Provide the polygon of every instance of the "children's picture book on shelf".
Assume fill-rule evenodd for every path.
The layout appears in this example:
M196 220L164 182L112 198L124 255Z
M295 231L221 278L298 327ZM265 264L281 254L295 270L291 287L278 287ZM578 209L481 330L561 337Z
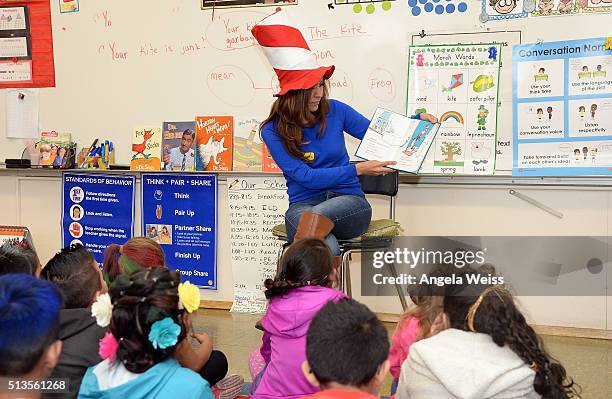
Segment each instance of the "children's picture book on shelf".
M66 168L68 164L72 164L68 160L70 156L75 157L72 153L71 138L71 134L66 132L59 132L52 130L54 131L42 131L40 137L40 141L37 146L39 151L38 156L37 162L32 164L43 166L59 168Z
M131 170L146 171L153 171L161 169L161 149L162 135L161 128L157 127L136 127L133 133L132 147Z
M233 116L198 116L196 119L196 170L201 171L231 171L233 163L232 159L233 151Z
M195 122L190 121L188 122L163 122L162 131L163 131L162 146L162 160L164 170L173 171L195 171L195 145L196 141Z
M357 150L355 155L366 160L395 161L398 163L389 167L397 170L417 174L437 133L440 125L407 117L381 108L377 108L366 133Z
M248 172L260 172L262 169L262 152L263 144L259 136L259 127L260 121L256 119L252 118L242 120L238 119L234 121L233 154L233 171Z
M273 159L267 146L263 143L262 167L262 172L281 172L281 170Z
M19 245L24 248L29 249L35 250L34 245L31 234L28 228L23 226L18 226L0 225L0 246L7 242L10 242L16 245Z

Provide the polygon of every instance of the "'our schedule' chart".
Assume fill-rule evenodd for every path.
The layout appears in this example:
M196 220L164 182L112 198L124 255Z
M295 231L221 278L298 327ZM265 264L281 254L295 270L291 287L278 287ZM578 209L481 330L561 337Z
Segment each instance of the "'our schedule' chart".
M612 156L612 49L605 38L590 39L515 46L513 53L514 162L513 175L524 176L607 175L611 174Z
M264 289L263 283L266 278L273 278L276 273L280 244L278 240L272 233L273 228L277 225L284 223L284 214L288 206L288 199L286 191L286 183L284 177L247 177L228 180L228 198L232 264L234 277L234 302L231 311L250 313L263 313L267 306L267 301L263 293Z

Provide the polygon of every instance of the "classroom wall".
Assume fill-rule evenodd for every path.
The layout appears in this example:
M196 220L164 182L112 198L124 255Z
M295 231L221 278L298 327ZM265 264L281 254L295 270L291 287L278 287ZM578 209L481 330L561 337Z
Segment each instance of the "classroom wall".
M278 83L260 49L254 45L249 32L250 26L274 10L268 7L227 9L201 11L197 1L187 0L164 1L154 5L143 0L109 0L102 2L81 2L79 12L60 14L58 1L51 1L57 87L40 90L40 129L46 130L69 131L81 146L87 146L97 137L111 139L116 143L118 163L129 164L131 137L134 126L161 125L162 121L193 120L196 115L234 115L237 135L248 135L252 124L240 122L263 119L267 114ZM507 43L502 52L498 141L507 142L511 136L511 49L513 44L606 36L610 35L610 14L534 18L480 23L481 2L469 0L466 13L441 14L423 12L416 18L405 0L393 1L390 11L383 11L378 3L374 14L354 13L351 5L337 5L333 11L327 8L328 1L301 0L298 5L284 8L302 31L321 64L335 64L337 68L332 81L331 97L347 102L368 117L379 106L405 113L408 45L415 44L497 41ZM5 123L0 123L0 158L19 157L24 146L22 140L5 138ZM497 159L499 173L509 173L511 151L506 151ZM0 95L0 115L5 116L5 97ZM348 144L351 154L356 147L356 141L350 139ZM421 30L427 35L423 38L416 36Z
M197 115L234 115L236 122L263 119L267 114L277 82L261 52L248 37L249 26L270 12L271 8L218 10L201 12L197 2L184 0L158 2L109 0L92 2L81 1L79 13L59 14L59 2L51 1L57 87L40 90L40 129L69 131L81 146L88 146L97 136L115 141L117 163L129 163L132 128L142 125L160 125L165 120L191 120ZM512 44L610 36L611 14L535 18L480 24L480 1L468 1L468 12L454 15L429 13L413 16L406 1L393 1L391 11L355 14L349 6L337 5L331 12L326 5L331 1L300 0L300 5L285 8L299 26L322 64L334 63L337 68L332 85L331 96L348 103L367 116L378 106L404 113L406 100L407 48L411 44L500 40L509 44L504 48L500 100L498 141L507 141L511 134L510 51ZM545 188L515 187L565 214L561 221L509 195L507 186L462 186L454 184L402 185L398 199L397 216L409 235L609 235L612 227L611 190L582 187ZM61 178L53 173L33 177L2 171L0 175L0 223L25 224L33 230L35 242L44 260L60 248ZM541 324L599 328L607 328L612 313L611 298L538 298L522 298L531 320ZM226 182L221 180L219 194L219 291L204 291L204 299L228 301L233 298L227 224ZM0 95L0 159L20 157L24 146L23 140L6 138L5 96ZM393 297L362 298L378 312L398 313L400 303ZM507 158L497 160L500 173L508 173L511 164ZM376 201L375 212L382 217L387 213L383 202ZM355 288L359 286L358 262L353 262ZM348 140L350 154L356 146L355 140ZM424 30L424 39L415 35ZM141 211L137 201L136 216ZM134 231L140 231L139 220ZM246 134L238 129L236 135Z
M547 187L515 186L511 187L562 213L564 218L559 219L508 194L509 186L470 186L450 184L432 184L414 185L402 184L397 200L396 217L405 229L405 235L428 236L474 235L479 236L568 236L609 236L612 225L612 188L582 187ZM22 224L31 228L36 246L44 262L61 248L60 224L61 204L61 178L57 172L48 171L44 177L27 177L25 172L15 174L3 170L0 174L0 199L3 205L0 211L2 223ZM531 322L542 325L605 329L612 323L609 302L611 297L521 297L520 300ZM202 290L202 299L216 301L231 301L233 297L233 282L229 242L227 191L227 182L222 175L219 185L219 216L218 275L219 287L218 291ZM362 297L360 291L359 257L355 257L351 265L354 296L378 312L398 314L402 311L399 300L394 296ZM558 285L566 285L578 278L610 278L606 273L591 277L585 269L559 277ZM388 205L385 199L370 196L375 218L387 217ZM137 222L135 229L140 232L140 206L137 200L136 207ZM137 199L140 193L137 185Z

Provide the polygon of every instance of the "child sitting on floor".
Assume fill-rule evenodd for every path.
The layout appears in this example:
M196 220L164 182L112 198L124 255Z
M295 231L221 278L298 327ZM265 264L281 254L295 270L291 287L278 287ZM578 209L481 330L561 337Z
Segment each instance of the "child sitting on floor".
M22 273L32 275L36 277L40 277L41 265L38 256L27 240L12 240L4 242L0 247L0 275L16 273L20 274Z
M109 245L104 252L103 269L105 279L109 285L121 274L129 275L142 268L166 267L164 251L158 243L148 238L142 237L134 237L125 242L123 245L113 244Z
M83 379L78 398L161 398L182 397L212 399L213 395L209 383L197 373L180 365L174 358L177 344L187 336L188 332L183 320L183 312L192 310L191 304L199 299L199 292L196 300L190 297L194 295L179 288L180 274L164 268L145 269L137 271L129 276L119 274L109 290L112 302L108 310L111 314L110 330L100 342L100 354L104 361L88 369Z
M107 292L107 287L97 263L92 253L88 251L79 243L63 249L47 262L41 273L41 278L48 280L58 286L64 295L65 306L60 313L60 324L59 337L62 341L62 352L58 363L50 378L69 378L69 393L62 397L76 398L78 393L81 381L88 367L95 365L102 360L99 355L97 346L107 329L98 325L91 313L91 306L100 295ZM55 398L60 396L53 394L43 394L43 397Z
M376 399L389 368L387 357L389 352L389 343L386 328L366 306L352 299L345 298L335 303L329 302L317 314L313 320L308 331L306 345L307 360L303 363L302 368L307 379L314 385L318 386L323 390L308 398L329 399Z
M393 335L392 340L389 357L390 365L390 372L392 376L391 394L395 393L399 379L401 367L408 356L410 348L413 343L429 336L432 325L438 315L443 311L443 295L433 295L440 290L425 284L410 285L409 292L413 305L405 312L400 316L400 320ZM438 274L435 271L432 275Z
M228 362L224 353L213 349L212 343L207 334L202 333L195 336L199 344L198 349L193 349L187 337L178 344L174 356L182 366L197 372L213 386L216 395L223 395L224 399L240 392L244 380L241 376L231 375L226 377L228 370ZM144 268L166 268L165 255L161 246L153 240L145 237L133 237L122 245L114 244L109 245L105 251L103 265L104 275L109 284L121 275L130 275ZM191 330L191 314L187 313L183 321L186 325L188 330ZM200 305L198 300L194 310Z
M477 270L469 267L460 272L463 284L449 285L445 288L444 313L440 315L434 324L443 326L441 331L429 338L412 344L408 359L403 363L396 399L417 398L530 398L559 399L577 397L579 388L566 374L565 368L544 350L542 342L516 305L510 292L501 285L469 284L469 277L478 282L484 266ZM488 273L495 271L486 266Z
M265 281L265 295L270 301L268 309L261 323L264 329L263 344L259 351L251 355L250 368L254 383L251 397L256 399L269 398L297 398L319 391L308 382L301 371L301 364L306 358L305 348L306 334L311 321L317 312L329 301L345 297L343 293L331 288L333 281L332 256L328 246L323 241L316 239L303 239L291 245L280 260L280 272L274 280L270 279Z
M27 388L27 383L48 378L57 363L61 351L62 343L59 339L60 311L62 304L62 297L57 287L47 281L42 280L26 274L7 274L0 277L0 377L6 385L2 386L6 392L0 392L0 398L39 398L41 393L16 389L12 392L7 392L9 379L14 381L14 388ZM64 382L58 382L57 389L61 390L66 387Z

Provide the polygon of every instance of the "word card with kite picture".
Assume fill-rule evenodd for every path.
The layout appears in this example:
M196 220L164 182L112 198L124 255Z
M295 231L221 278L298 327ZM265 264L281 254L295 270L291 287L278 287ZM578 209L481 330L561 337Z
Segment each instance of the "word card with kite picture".
M486 44L426 45L410 47L408 80L407 111L409 115L426 112L437 116L441 125L437 136L421 168L420 173L494 175L496 153L498 96L501 44Z

